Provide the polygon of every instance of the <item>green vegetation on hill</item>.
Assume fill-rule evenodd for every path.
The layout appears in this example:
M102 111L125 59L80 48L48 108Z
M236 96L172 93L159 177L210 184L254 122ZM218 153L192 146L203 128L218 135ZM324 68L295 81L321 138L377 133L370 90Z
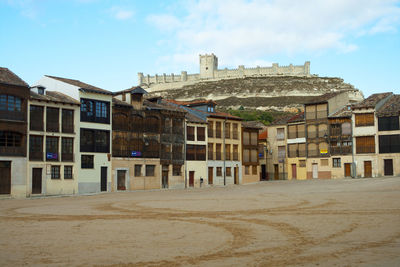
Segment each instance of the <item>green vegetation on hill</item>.
M234 110L230 109L226 110L229 114L240 117L241 118L245 121L258 121L263 123L266 125L268 125L275 120L288 115L292 114L293 113L278 111L272 110L268 111L252 110L246 110L241 106L238 110Z

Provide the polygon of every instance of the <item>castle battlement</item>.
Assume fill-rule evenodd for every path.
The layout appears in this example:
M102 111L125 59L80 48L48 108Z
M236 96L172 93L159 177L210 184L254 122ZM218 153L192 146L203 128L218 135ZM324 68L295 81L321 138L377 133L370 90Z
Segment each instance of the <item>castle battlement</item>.
M182 71L181 74L174 74L166 75L168 74L149 76L151 75L143 75L143 73L138 73L138 85L149 88L158 87L161 89L165 89L184 86L187 83L194 83L207 80L215 80L230 79L250 77L281 76L310 76L310 62L306 61L304 65L297 65L279 66L278 63L273 63L271 67L261 67L259 66L251 68L245 68L244 65L239 65L237 69L218 69L218 58L213 54L207 54L203 55L199 55L200 70L199 74L189 74L185 71Z

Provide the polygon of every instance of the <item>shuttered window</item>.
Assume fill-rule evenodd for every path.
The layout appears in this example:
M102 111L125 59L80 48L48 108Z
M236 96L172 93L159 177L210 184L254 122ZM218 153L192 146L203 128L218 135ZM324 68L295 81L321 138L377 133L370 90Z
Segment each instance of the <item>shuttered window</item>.
M374 126L374 114L372 113L367 113L363 114L355 114L355 125L356 127L369 126Z
M375 137L373 136L367 136L363 137L356 137L356 152L357 154L368 153L375 153Z
M396 135L380 135L379 138L379 153L400 153L400 135L398 134Z

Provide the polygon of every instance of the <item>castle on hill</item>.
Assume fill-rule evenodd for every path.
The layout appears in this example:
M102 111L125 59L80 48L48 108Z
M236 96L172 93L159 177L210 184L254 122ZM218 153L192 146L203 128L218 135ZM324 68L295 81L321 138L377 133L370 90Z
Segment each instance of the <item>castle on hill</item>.
M271 67L265 67L245 68L244 65L239 65L237 69L218 69L218 59L216 55L212 54L206 54L204 55L199 55L200 66L200 70L198 74L189 74L185 71L182 71L180 75L175 74L165 75L167 74L150 76L142 73L138 73L138 82L139 86L146 88L150 91L154 91L180 88L186 85L211 80L216 81L226 79L233 79L249 77L281 76L289 76L310 77L310 62L306 61L304 65L295 65L281 66L277 63L273 63Z

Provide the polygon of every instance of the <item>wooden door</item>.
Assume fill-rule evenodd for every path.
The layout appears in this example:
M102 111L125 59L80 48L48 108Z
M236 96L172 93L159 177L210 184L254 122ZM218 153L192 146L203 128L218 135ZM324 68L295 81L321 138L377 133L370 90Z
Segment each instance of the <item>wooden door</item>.
M213 184L213 167L208 167L208 183L209 185Z
M234 184L239 184L238 169L238 167L234 167Z
M296 164L292 164L291 167L292 165L292 179L297 179L297 168Z
M266 178L266 166L267 165L263 164L261 166L261 180L266 180L267 176Z
M107 167L101 167L101 191L107 191Z
M364 177L372 177L372 162L370 161L364 161Z
M384 159L384 175L387 176L393 176L393 160L391 159Z
M279 166L278 164L274 164L274 180L279 180Z
M313 163L312 166L312 176L314 179L318 178L318 165L317 163Z
M351 175L351 163L345 163L344 165L345 173L345 177L350 177Z
M32 194L41 194L42 192L42 168L33 168L32 171Z
M117 170L117 190L126 190L126 170Z
M189 187L194 187L194 176L195 172L193 171L189 171Z
M168 171L164 170L162 172L162 188L168 188Z
M1 161L0 164L0 194L11 194L11 161Z

